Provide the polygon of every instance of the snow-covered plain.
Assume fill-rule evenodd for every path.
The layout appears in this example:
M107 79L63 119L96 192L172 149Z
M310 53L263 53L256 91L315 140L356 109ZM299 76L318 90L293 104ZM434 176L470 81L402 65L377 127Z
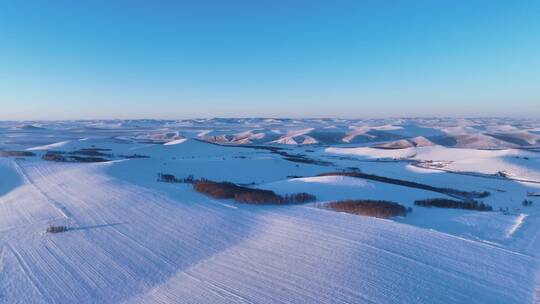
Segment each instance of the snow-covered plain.
M526 195L540 192L540 166L536 122L486 119L455 120L451 119L350 120L214 119L210 120L153 121L0 122L0 151L29 151L35 156L0 157L0 303L537 303L540 299L540 198ZM317 195L317 202L303 205L257 206L212 199L195 192L190 185L157 182L158 172L248 184L282 194L305 192ZM493 212L415 207L414 200L446 196L440 193L369 180L340 176L316 176L326 172L354 169L362 172L466 191L488 191L492 194L482 200L495 208ZM372 199L391 200L414 209L406 217L385 220L330 211L319 207L326 202L344 199ZM67 163L41 160L46 151L75 152L98 148L111 159L104 163ZM49 225L66 225L71 230L56 235L44 232ZM299 163L286 158L300 155L309 161ZM520 203L526 198L534 202L529 208Z

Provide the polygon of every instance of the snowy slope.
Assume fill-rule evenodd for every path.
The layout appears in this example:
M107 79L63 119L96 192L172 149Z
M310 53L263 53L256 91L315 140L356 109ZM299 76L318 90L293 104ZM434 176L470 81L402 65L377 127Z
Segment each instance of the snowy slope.
M503 171L507 176L512 178L536 181L540 181L540 154L515 149L497 150L488 150L468 149L448 148L440 146L428 146L426 147L412 147L400 149L385 149L364 147L356 148L341 148L331 147L324 150L328 153L344 155L353 155L365 159L406 159L426 162L427 161L434 162L422 164L425 166L459 172L473 172L485 174L496 174Z
M19 169L26 181L25 185L2 197L0 203L3 224L8 217L12 225L2 227L2 268L5 275L0 282L4 297L9 302L89 302L112 303L121 302L156 303L392 303L400 302L459 303L474 301L505 303L523 303L531 300L533 285L520 283L532 280L535 273L534 258L495 247L389 221L340 214L308 207L274 208L257 208L243 206L233 209L200 196L184 186L179 186L168 195L120 181L105 174L106 165L70 165L29 162L19 164ZM77 229L56 235L43 235L47 223L67 224Z
M0 150L32 150L37 156L0 158L0 303L540 303L540 198L527 195L540 192L540 184L516 179L540 180L540 155L533 145L540 129L538 122L500 119L453 119L437 118L361 120L317 119L220 119L35 122L0 122ZM157 173L169 173L181 178L189 176L239 183L284 194L307 192L317 196L317 202L302 205L264 206L238 204L231 200L213 200L194 191L191 185L157 182ZM317 176L321 173L352 170L462 191L490 191L482 201L494 207L493 212L415 207L414 200L446 196L442 193L346 176ZM406 216L384 220L336 212L320 208L325 202L343 199L378 199L395 201L414 210ZM103 163L56 163L40 159L49 150L71 153L81 149L97 149L112 154L114 161ZM70 226L70 231L56 235L44 232L52 224ZM471 140L467 148L457 148L456 141L464 135ZM452 144L436 146L437 138L446 137ZM201 141L213 138L223 140L222 145ZM533 200L532 207L521 206L524 199ZM137 154L148 158L121 157ZM487 143L491 150L477 149ZM502 171L509 178L494 176ZM16 128L27 125L39 128Z

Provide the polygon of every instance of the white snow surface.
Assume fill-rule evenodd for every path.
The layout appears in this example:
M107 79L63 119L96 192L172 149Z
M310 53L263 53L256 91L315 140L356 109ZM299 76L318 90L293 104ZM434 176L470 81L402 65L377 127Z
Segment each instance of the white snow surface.
M180 144L186 141L188 139L184 138L180 138L182 139L178 139L170 141L164 144L165 145L175 145Z
M392 303L400 302L461 303L480 299L484 302L521 303L531 300L531 284L521 284L532 279L535 273L534 258L500 248L394 222L335 213L306 207L276 208L226 208L180 185L172 196L130 184L107 175L104 170L108 165L71 165L40 163L26 163L17 165L25 180L25 184L0 199L3 274L0 286L5 302L12 303L85 302L116 303L120 302L143 303ZM62 234L50 235L42 233L48 223L69 225L73 230Z
M71 142L69 141L63 141L59 142L41 146L29 148L26 150L31 151L37 151L52 150L58 148L60 148L69 144Z
M496 174L499 172L505 172L511 178L540 181L540 154L515 149L495 150L485 150L458 148L449 148L441 146L428 146L426 147L412 147L400 149L385 149L365 147L355 148L345 148L331 147L326 149L325 151L332 154L353 155L361 158L376 159L406 159L422 161L427 161L444 162L444 169L447 170L461 172L473 172L487 174Z
M533 129L534 122L513 122L485 119L455 120L436 119L357 121L330 119L245 119L178 120L174 121L0 122L0 150L31 150L36 156L0 158L0 303L536 303L540 302L540 198L526 195L540 192L540 183L490 177L501 170L513 178L531 180L540 176L540 158L535 148L510 148L505 144L496 151L433 145L430 136L482 132L517 134L533 142L527 132ZM301 205L268 206L239 204L231 200L215 200L194 191L192 185L157 182L157 173L233 182L273 191L282 195L303 192L314 194L318 201ZM326 172L354 169L362 172L466 191L490 191L484 202L494 207L493 212L415 207L414 200L449 197L437 192L346 176L317 176ZM380 219L331 211L320 207L328 202L349 199L392 200L414 210L405 217ZM69 153L92 148L111 155L112 161L101 163L68 163L44 161L40 157L50 150ZM405 140L415 142L417 146L401 149L381 149L366 147L371 136L378 143ZM272 147L264 145L283 136L300 144ZM200 141L204 129L204 136L224 136L226 146ZM70 230L55 235L45 232L50 225L66 225ZM415 166L426 161L443 164L444 170ZM307 162L286 160L292 155L303 155ZM533 201L533 206L522 207L524 197ZM348 133L353 136L345 146L342 140ZM13 128L19 125L39 126L39 128ZM123 158L135 154L146 158ZM331 146L318 145L322 142L334 142Z

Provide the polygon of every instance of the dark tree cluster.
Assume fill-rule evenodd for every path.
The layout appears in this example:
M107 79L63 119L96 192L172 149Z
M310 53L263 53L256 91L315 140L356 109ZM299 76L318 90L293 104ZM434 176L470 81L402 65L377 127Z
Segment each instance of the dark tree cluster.
M49 151L43 155L42 159L47 161L64 162L90 163L101 162L106 162L110 160L102 157L92 156L84 156L69 154L69 155L64 152L60 151Z
M272 191L256 189L252 190L246 190L234 194L234 198L237 202L241 203L256 204L282 204L286 203L285 199L281 196Z
M529 200L525 199L524 201L523 199L522 205L526 207L531 206L533 205L533 201L531 200Z
M46 231L48 233L60 233L68 231L68 228L65 226L49 226Z
M172 174L162 173L158 173L158 181L163 182L173 183L177 183L179 182L177 178Z
M100 157L94 157L92 156L86 157L75 155L68 157L67 160L69 162L85 163L89 163L106 162L110 160Z
M70 152L70 154L77 155L87 156L100 157L109 157L109 158L113 157L113 155L109 153L105 153L102 151L111 151L110 149L90 148L83 148L78 150Z
M143 159L150 158L150 157L146 155L132 154L130 155L119 155L119 157L127 159Z
M189 175L188 177L184 178L177 178L175 175L167 173L158 173L158 181L162 182L173 183L185 183L192 184L198 181L202 181L194 178L193 175Z
M36 155L32 152L28 151L0 151L0 157L31 157Z
M63 153L53 152L51 152L53 151L45 153L42 157L42 159L47 161L64 162L66 161L66 159L63 155Z
M279 195L272 191L246 187L228 182L217 182L206 180L200 180L194 182L193 186L195 190L206 195L219 199L234 199L238 202L252 204L290 204L311 202L316 200L316 197L307 193L299 193L283 196Z
M467 201L463 201L441 198L435 198L431 199L417 200L414 203L415 205L423 207L433 207L444 208L461 209L483 211L491 211L493 210L491 206L482 202L477 201L473 200Z
M313 195L308 193L302 192L300 193L292 194L288 194L284 196L284 198L286 202L297 203L305 203L312 202L316 201L316 196Z
M332 210L340 212L345 212L353 214L382 218L388 218L396 216L406 216L407 213L413 211L409 207L409 209L397 203L388 201L378 200L345 200L343 201L337 201L326 204L325 207Z

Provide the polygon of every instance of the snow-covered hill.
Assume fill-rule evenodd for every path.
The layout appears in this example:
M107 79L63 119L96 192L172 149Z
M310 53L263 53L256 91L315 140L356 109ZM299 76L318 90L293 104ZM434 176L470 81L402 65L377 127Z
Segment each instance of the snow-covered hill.
M534 303L540 301L540 199L533 194L540 192L540 155L532 146L534 135L526 136L527 146L486 134L534 134L533 123L513 124L497 120L413 119L363 121L330 119L246 119L176 120L172 121L0 122L0 149L28 153L0 159L0 303ZM250 205L210 198L196 192L190 184L157 182L158 173L231 182L273 191L281 195L306 192L318 197L314 203L295 205ZM321 207L327 202L348 199L394 201L413 210L404 217L381 219L330 211ZM481 200L493 207L494 211L428 208L415 206L415 200L435 198L455 199L434 188L490 193ZM437 138L477 133L482 140L489 137L490 150L437 144ZM51 151L60 155L107 155L106 161L93 163L48 161L41 158ZM359 172L427 186L422 189L385 180L322 174L342 171ZM68 226L69 231L57 234L45 233L50 225ZM532 207L521 205L524 198L533 201ZM225 141L209 140L213 136L224 135ZM15 128L21 125L40 126L35 128Z

